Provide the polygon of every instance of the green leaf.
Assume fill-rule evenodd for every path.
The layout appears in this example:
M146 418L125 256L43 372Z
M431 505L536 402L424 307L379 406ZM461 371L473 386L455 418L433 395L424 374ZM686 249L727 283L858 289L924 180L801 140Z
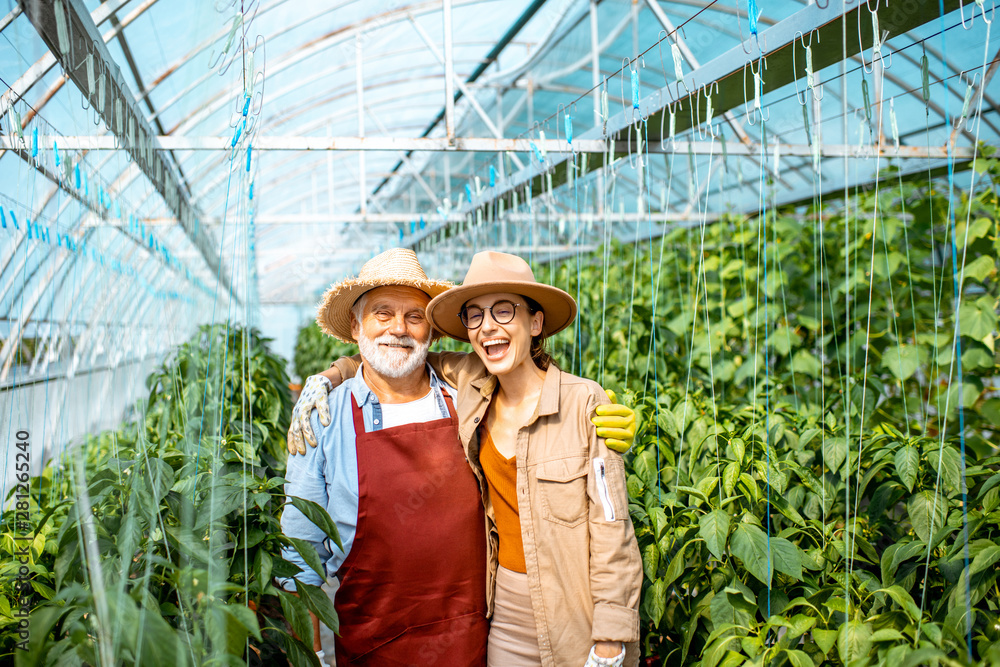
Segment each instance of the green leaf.
M289 661L293 667L322 667L316 653L312 649L312 643L311 636L312 630L310 626L310 639L308 645L301 641L286 634L283 635L285 651L288 657Z
M995 267L994 258L988 255L981 255L975 260L967 264L964 268L964 277L973 279L981 282L994 271Z
M295 634L301 638L307 638L311 646L313 634L313 630L312 621L307 607L304 601L299 597L289 592L277 588L279 600L285 617Z
M811 634L817 645L825 656L827 654L837 641L838 631L825 629L814 629Z
M918 622L921 616L920 611L909 593L898 585L894 585L887 588L880 589L876 592L883 592L888 594L900 607L914 623Z
M884 628L873 632L871 639L873 642L886 641L891 641L901 643L905 642L906 638L898 630L891 628Z
M772 572L769 566L769 560L767 548L767 535L758 527L751 524L739 523L734 530L730 543L732 554L740 559L747 571L766 585L770 585Z
M991 369L995 366L993 354L982 344L974 343L967 347L961 356L963 371L970 371L980 369Z
M798 614L787 620L786 625L788 628L789 637L793 639L801 636L814 627L816 623L817 618L803 614Z
M941 478L950 489L958 494L961 490L962 470L961 457L958 451L950 446L944 446L940 451Z
M244 605L237 603L223 605L221 609L245 630L247 634L253 635L259 641L261 641L261 633L255 612Z
M984 297L973 303L963 303L959 308L959 318L961 334L968 336L979 341L996 329L997 317L989 297Z
M667 587L673 583L684 572L686 564L685 555L686 549L690 542L684 543L672 559L667 569L664 579L664 586Z
M845 438L840 436L827 438L824 443L823 450L825 466L832 472L837 472L846 458L847 452L847 443Z
M639 479L648 487L655 489L657 486L657 476L656 455L654 451L650 449L645 449L637 454L633 460L632 467Z
M649 543L642 551L642 558L644 574L648 580L654 581L658 570L660 555L657 543Z
M956 226L955 241L957 248L961 249L965 247L967 243L971 243L978 239L985 237L989 231L993 223L990 219L981 216L970 223L967 228L965 222L959 222Z
M294 548L312 570L323 580L327 579L327 574L315 548L312 544L302 539L289 537L288 539L291 541Z
M658 579L645 592L644 608L654 625L658 625L666 609L666 593L668 586L664 579Z
M908 490L912 492L919 468L919 452L916 447L910 446L905 446L897 449L894 459L897 474Z
M740 474L740 467L738 463L734 462L730 462L724 469L723 474L723 488L727 497L732 495Z
M271 555L263 549L258 549L255 559L254 567L257 583L257 590L262 593L265 587L270 583L273 564L273 559Z
M721 509L717 509L701 516L699 523L699 536L705 540L710 552L718 559L723 561L730 523L729 513Z
M891 346L885 349L882 358L882 366L886 368L899 380L905 380L911 377L926 360L927 354L923 346L902 344L898 346Z
M994 564L1000 559L1000 546L992 545L987 547L977 554L970 565L970 570L973 577L980 572L993 568Z
M791 363L791 368L793 372L807 375L814 378L818 378L822 376L822 366L818 358L808 351L804 349L799 349L794 353Z
M773 568L795 578L797 580L802 580L802 568L800 552L799 548L787 539L778 537L772 537L771 541L771 545L773 560L772 564Z
M668 520L662 507L654 507L649 510L648 514L653 528L655 539L659 540L668 526Z
M907 503L907 508L911 525L919 538L926 543L934 533L942 527L946 518L945 497L938 497L935 502L934 492L927 490L923 490L912 495Z
M318 586L313 586L297 581L296 587L300 597L305 602L307 607L332 631L336 633L339 627L338 617L333 605L327 593Z
M837 640L838 651L844 664L847 664L856 659L862 659L868 657L872 648L872 631L870 625L857 621L850 621L841 625Z
M795 650L785 649L784 654L788 657L790 664L794 667L815 667L815 664L809 654L800 650Z
M302 498L289 495L288 500L297 509L308 519L318 527L343 551L343 548L336 525L327 511L315 502Z
M732 439L729 443L737 463L742 463L745 454L746 446L743 439L738 437Z

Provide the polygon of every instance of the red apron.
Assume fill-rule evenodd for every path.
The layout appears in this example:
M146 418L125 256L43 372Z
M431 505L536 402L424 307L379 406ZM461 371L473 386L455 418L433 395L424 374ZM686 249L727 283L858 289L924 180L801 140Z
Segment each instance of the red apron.
M338 573L341 584L334 600L341 624L336 642L336 664L399 667L440 665L478 667L485 665L489 626L486 616L486 545L484 512L479 487L467 461L458 434L458 421L451 397L444 391L449 418L366 432L361 410L352 397L358 468L359 502L357 529L351 549Z

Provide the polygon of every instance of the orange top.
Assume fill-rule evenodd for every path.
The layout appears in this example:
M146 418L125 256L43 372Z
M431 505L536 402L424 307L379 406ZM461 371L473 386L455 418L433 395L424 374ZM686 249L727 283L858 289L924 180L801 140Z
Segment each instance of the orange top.
M527 573L517 500L516 485L517 474L516 457L507 459L498 451L487 429L481 428L480 462L486 478L493 507L499 536L499 564L507 569L521 573Z

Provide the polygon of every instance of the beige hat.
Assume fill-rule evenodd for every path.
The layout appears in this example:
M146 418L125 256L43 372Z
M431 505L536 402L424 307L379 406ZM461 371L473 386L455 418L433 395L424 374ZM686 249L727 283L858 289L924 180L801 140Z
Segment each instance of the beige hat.
M486 294L502 292L509 292L522 295L536 301L544 311L543 335L550 336L570 325L576 316L577 308L575 300L565 291L536 281L528 263L520 257L505 253L488 251L475 254L463 283L433 298L426 308L426 315L435 328L458 340L469 341L468 331L459 318L460 311L468 300Z
M350 318L352 305L365 293L376 288L386 286L408 286L422 291L434 298L453 286L452 282L429 280L412 249L392 248L374 257L364 264L357 278L352 278L330 285L318 307L316 321L322 331L347 343L357 343L351 332Z

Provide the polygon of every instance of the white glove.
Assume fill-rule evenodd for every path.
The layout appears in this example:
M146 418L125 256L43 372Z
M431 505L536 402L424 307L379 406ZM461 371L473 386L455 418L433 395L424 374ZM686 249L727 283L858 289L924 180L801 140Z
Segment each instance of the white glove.
M584 667L622 667L625 657L625 649L623 644L621 652L617 656L610 658L598 657L595 653L595 647L592 648Z
M310 422L311 413L313 409L317 410L321 425L328 426L331 422L328 401L328 394L333 389L331 381L322 375L314 375L308 377L298 400L294 407L287 438L288 451L290 455L300 454L304 455L306 451L304 440L313 448L318 444Z

